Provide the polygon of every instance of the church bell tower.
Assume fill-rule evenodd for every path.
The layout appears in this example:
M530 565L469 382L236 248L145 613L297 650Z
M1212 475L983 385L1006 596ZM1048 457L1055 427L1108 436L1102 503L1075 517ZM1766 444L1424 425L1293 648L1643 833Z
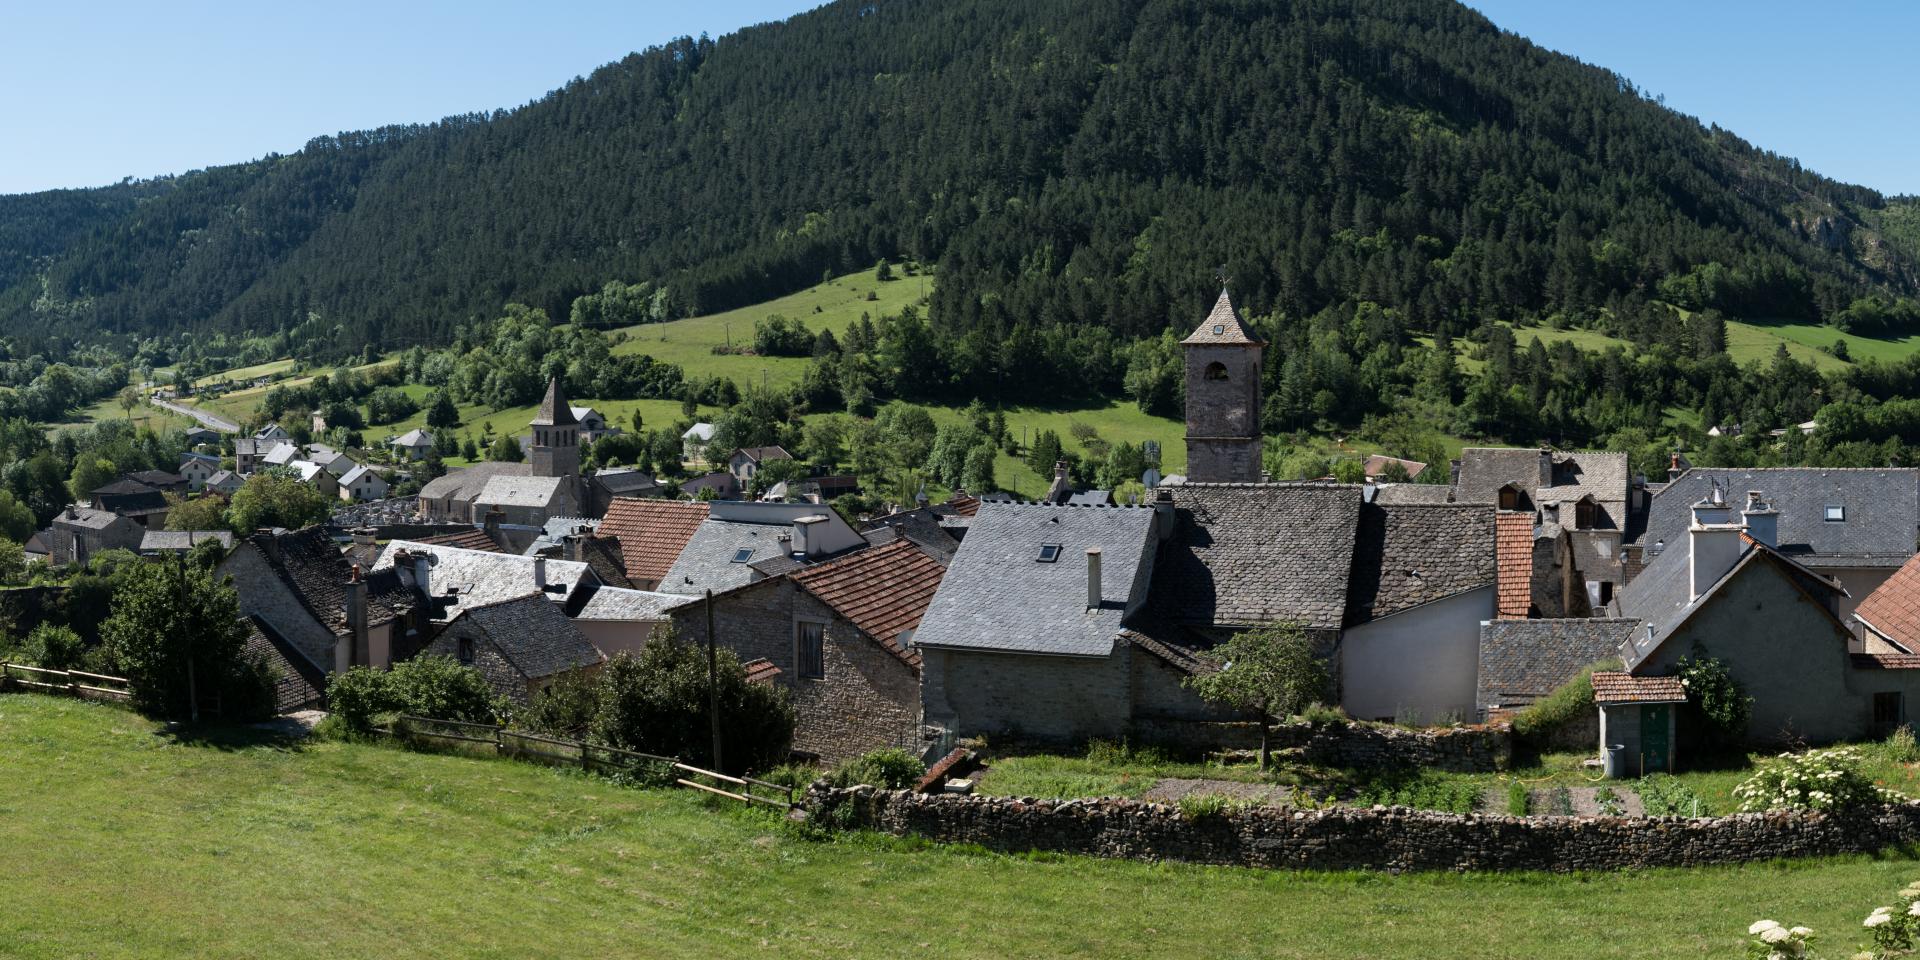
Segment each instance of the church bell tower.
M530 454L531 475L538 477L574 477L580 472L580 453L578 439L579 424L557 378L552 378L535 418L531 421L532 439Z
M1257 482L1262 479L1261 392L1260 382L1264 342L1257 338L1242 321L1224 287L1211 311L1195 331L1182 342L1185 353L1187 479L1192 482Z

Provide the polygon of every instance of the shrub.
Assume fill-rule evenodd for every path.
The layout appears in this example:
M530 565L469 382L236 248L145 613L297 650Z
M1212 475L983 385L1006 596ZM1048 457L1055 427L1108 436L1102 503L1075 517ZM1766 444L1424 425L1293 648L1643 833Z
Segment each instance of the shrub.
M1328 705L1316 702L1309 705L1299 713L1299 718L1313 726L1344 726L1351 722L1351 718L1342 707L1335 705Z
M1920 881L1915 881L1897 893L1898 907L1879 906L1875 908L1863 922L1863 926L1871 933L1875 949L1867 955L1876 959L1912 955L1920 936L1920 908L1914 905L1920 902ZM1753 933L1772 921L1761 921L1748 930Z
M1738 743L1745 737L1754 699L1745 694L1723 660L1704 655L1704 648L1696 647L1692 655L1681 658L1677 664L1678 674L1687 690L1689 710L1703 721L1701 727L1708 745L1723 746Z
M1164 751L1154 747L1135 747L1127 740L1114 741L1096 739L1088 741L1086 758L1089 762L1109 766L1158 766L1170 762Z
M1507 793L1507 814L1514 816L1523 817L1529 815L1530 791L1523 782L1517 780L1509 781Z
M1699 797L1678 779L1666 774L1654 774L1638 782L1634 787L1642 800L1644 813L1649 817L1674 816L1688 817L1699 816L1706 812Z
M69 627L44 623L33 629L27 638L21 652L25 659L46 669L55 670L68 670L83 667L87 652L80 636Z
M1214 793L1196 793L1183 796L1177 801L1177 807L1183 819L1195 821L1211 817L1223 817L1259 806L1259 802L1250 799Z
M365 666L357 666L333 675L328 685L327 700L332 717L350 734L365 734L372 730L374 715L393 711L394 707L383 673Z
M902 749L882 749L867 753L843 765L834 775L834 784L841 787L864 784L886 789L901 789L912 785L925 773L925 769L918 759Z
M1748 956L1768 960L1806 960L1815 956L1812 952L1810 942L1813 938L1813 931L1806 927L1785 928L1773 920L1760 920L1749 927Z
M638 657L621 655L606 665L599 674L599 704L588 734L596 741L621 748L712 763L706 651L664 636L649 640ZM768 768L786 759L796 718L783 690L768 685L748 683L737 655L723 648L717 652L724 773Z
M424 656L397 664L383 676L392 708L407 714L434 719L476 723L493 723L504 710L504 704L498 704L491 687L479 671L444 656Z
M1415 773L1402 771L1379 777L1363 785L1356 794L1355 802L1365 805L1400 806L1465 814L1473 812L1481 803L1481 788L1471 780L1451 778L1425 771Z
M530 731L575 740L585 737L590 728L598 708L599 688L595 678L580 671L569 671L549 684L534 697L530 706L516 718L516 725Z
M1797 809L1814 810L1834 810L1902 799L1898 793L1877 786L1859 770L1862 757L1858 748L1843 747L1797 754L1784 754L1766 763L1751 777L1732 791L1742 812Z
M1898 763L1912 763L1920 760L1920 743L1917 743L1912 728L1904 724L1895 728L1883 744L1883 749L1888 760Z
M1622 816L1624 812L1624 806L1618 793L1610 786L1604 786L1595 791L1595 800L1602 816Z
M1591 681L1592 673L1598 670L1619 669L1619 661L1608 660L1584 667L1577 675L1517 715L1512 722L1515 735L1526 741L1537 743L1544 740L1563 724L1589 714L1595 709Z

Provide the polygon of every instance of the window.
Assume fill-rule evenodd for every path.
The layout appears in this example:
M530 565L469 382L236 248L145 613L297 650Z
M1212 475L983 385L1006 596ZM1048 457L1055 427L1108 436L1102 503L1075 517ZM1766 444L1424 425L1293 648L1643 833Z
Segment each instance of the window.
M1056 562L1060 555L1062 550L1061 545L1055 544L1043 544L1040 549L1037 561L1043 563L1051 563Z
M1590 530L1596 528L1596 503L1591 500L1583 499L1575 504L1575 529L1584 530Z
M731 562L736 563L746 563L751 559L753 551L750 547L738 549L734 554Z
M1499 503L1499 509L1511 511L1519 509L1519 491L1511 485L1500 489L1498 497Z
M1899 724L1903 718L1903 695L1899 692L1882 692L1873 694L1873 722L1876 726L1889 727Z
M472 638L463 637L458 639L457 656L460 663L470 665L475 661L475 647Z
M1613 595L1613 584L1609 581L1600 581L1598 590L1600 603L1603 605L1609 604Z
M1224 335L1224 325L1220 324L1217 324L1212 327L1212 334L1217 336Z
M1224 364L1219 362L1213 362L1206 367L1203 375L1205 380L1216 381L1225 381L1229 379L1228 372Z
M796 638L796 661L798 674L803 679L824 679L824 623L800 621L795 624Z
M1826 504L1824 517L1827 522L1844 522L1846 518L1844 505L1836 504Z

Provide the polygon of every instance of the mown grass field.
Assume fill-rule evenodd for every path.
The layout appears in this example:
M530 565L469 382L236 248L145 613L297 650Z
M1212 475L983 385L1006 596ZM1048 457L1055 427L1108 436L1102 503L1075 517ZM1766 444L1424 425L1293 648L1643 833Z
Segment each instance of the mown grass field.
M267 392L277 386L301 386L309 383L320 373L330 373L332 368L315 370L301 376L283 379L267 386L235 390L216 397L190 398L186 402L235 422L243 424L256 413ZM202 379L201 383L226 379L240 382L263 376L270 376L291 370L294 364L293 360L283 360L224 372ZM394 362L391 358L383 358L372 363L357 365L351 368L358 373L363 373Z
M1826 360L1838 362L1836 358L1820 349L1844 342L1853 361L1857 362L1871 359L1889 362L1901 360L1920 351L1920 333L1897 339L1882 339L1845 334L1832 327L1815 324L1763 321L1755 320L1740 325L1813 350ZM1802 355L1790 344L1789 352L1798 358ZM1766 360L1773 356L1769 345Z
M1863 916L1920 872L1908 856L1574 876L1306 874L998 854L867 836L825 842L800 838L772 818L713 808L686 792L638 790L526 765L340 744L278 746L233 736L180 741L120 709L23 694L0 697L0 953L23 958L481 957L892 957L1516 958L1739 957L1746 926L1759 916L1815 927L1833 956L1854 950Z
M627 339L615 348L617 354L644 353L681 366L689 376L727 376L743 386L763 382L779 386L798 381L809 361L804 357L766 357L713 353L713 347L752 345L755 323L775 314L803 322L814 333L827 328L839 335L864 312L876 320L883 315L899 313L904 306L925 300L935 279L924 272L909 277L897 266L894 281L876 281L873 269L840 276L788 296L725 312L668 322L630 326L614 331ZM868 301L869 292L878 299Z
M128 412L120 406L116 397L108 397L74 413L73 418L67 422L49 425L47 429L51 433L65 428L86 427L104 421L129 419ZM144 402L131 411L131 422L137 428L146 428L159 432L188 429L196 424L188 418L153 406Z

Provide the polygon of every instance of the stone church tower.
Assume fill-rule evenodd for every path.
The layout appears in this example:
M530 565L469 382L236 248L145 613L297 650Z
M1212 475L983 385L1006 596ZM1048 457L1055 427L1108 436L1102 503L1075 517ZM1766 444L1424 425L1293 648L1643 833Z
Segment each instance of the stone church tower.
M1257 482L1262 479L1261 384L1263 344L1240 319L1225 288L1201 325L1182 342L1185 352L1187 479L1193 482Z
M580 471L579 422L574 415L557 378L553 378L535 417L531 422L532 442L529 454L532 477L575 477Z

